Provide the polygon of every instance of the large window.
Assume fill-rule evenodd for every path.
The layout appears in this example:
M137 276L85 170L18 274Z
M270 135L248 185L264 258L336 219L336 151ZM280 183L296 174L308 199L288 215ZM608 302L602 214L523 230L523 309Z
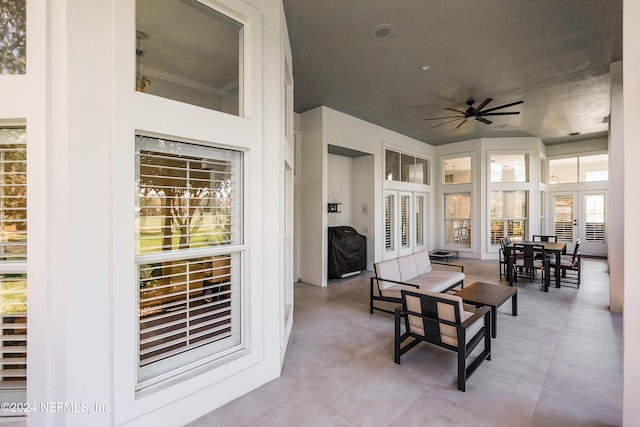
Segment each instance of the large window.
M528 191L519 191L492 191L490 203L491 221L491 245L498 245L500 240L507 235L512 238L521 239L526 236L527 218Z
M506 183L529 182L528 161L529 156L526 154L511 154L509 155L491 155L490 162L490 177L492 183Z
M26 0L0 1L0 74L26 74Z
M139 278L139 387L143 386L239 348L241 342L240 319L243 256L244 252L242 229L242 156L240 152L174 141L138 136L136 140L137 172L136 258Z
M548 183L553 184L606 181L608 180L608 154L602 154L600 155L593 155L567 158L550 160L549 165L550 178Z
M243 59L243 25L207 7L195 0L136 0L136 90L163 97L235 115L243 115L242 101L243 95Z
M1 333L0 338L0 401L5 402L15 400L24 401L24 392L26 388L27 368L27 242L27 209L26 128L0 128L0 309Z
M389 150L385 150L385 176L387 180L421 184L425 185L429 185L429 160Z
M445 244L450 245L454 245L464 247L471 247L471 193L453 193L444 195L444 218Z

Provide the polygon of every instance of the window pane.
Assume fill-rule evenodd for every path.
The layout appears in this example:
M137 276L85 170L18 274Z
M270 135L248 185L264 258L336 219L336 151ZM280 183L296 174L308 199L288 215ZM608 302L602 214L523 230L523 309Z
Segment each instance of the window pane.
M27 362L27 282L25 274L0 274L0 315L2 332L1 343L2 352L0 356L0 390L26 388Z
M415 199L415 225L416 233L415 231L416 241L416 245L419 246L424 245L424 196L417 195Z
M394 202L394 195L387 194L385 197L385 251L390 252L394 250L394 241L393 226L394 220L393 216Z
M409 237L409 218L410 200L410 196L402 195L400 198L400 222L401 230L400 228L401 247L404 248L410 247L411 243Z
M491 182L529 182L528 169L528 154L515 154L513 155L491 155Z
M0 232L2 236L0 243L0 258L5 261L26 261L27 249L27 189L26 128L0 128Z
M554 184L573 183L577 182L578 176L577 158L572 158L549 160L549 166L550 176L549 183Z
M429 178L429 161L426 159L416 158L415 173L413 182L419 184L430 185Z
M554 195L554 221L555 233L559 241L573 241L573 221L574 217L573 210L573 196L569 195Z
M444 161L444 185L453 184L460 184L471 183L471 157L461 157L459 158L448 159Z
M604 155L599 155L580 157L579 162L580 182L608 181L608 154L602 154Z
M230 254L158 263L143 264L139 265L139 314L140 318L139 335L139 365L141 369L141 381L175 367L176 362L171 363L166 359L207 345L215 347L229 347L239 343L237 315L239 296L239 279L238 275L240 259L239 254ZM187 358L195 361L200 357L197 351ZM150 365L156 365L155 369L151 369ZM186 364L187 360L182 360L182 364Z
M400 181L400 154L396 152L390 150L386 150L385 155L386 159L385 164L386 169L385 176L387 180L391 180Z
M605 194L595 194L593 195L584 195L584 206L585 228L584 233L586 242L593 243L605 243L606 239L605 232Z
M401 154L401 171L402 169L401 180L403 182L415 182L415 157L404 154Z
M499 240L506 236L517 238L524 238L526 234L527 219L528 191L492 191L490 197L490 203L491 227L490 234L491 244L495 245L499 244Z
M26 0L0 1L0 74L26 74Z
M136 50L137 67L136 74L136 90L202 107L235 115L242 115L242 77L243 26L194 0L177 1L173 0L136 0L137 45Z
M143 253L180 250L239 243L239 231L235 226L233 219L239 215L238 207L233 204L238 201L235 192L239 175L239 153L229 150L221 150L173 141L159 140L152 138L138 137L139 176L138 195L139 220L137 224L138 241L137 254Z
M470 228L471 220L471 193L460 193L458 194L445 194L444 198L445 218L445 243L459 245L465 247L470 247L470 238L471 232Z

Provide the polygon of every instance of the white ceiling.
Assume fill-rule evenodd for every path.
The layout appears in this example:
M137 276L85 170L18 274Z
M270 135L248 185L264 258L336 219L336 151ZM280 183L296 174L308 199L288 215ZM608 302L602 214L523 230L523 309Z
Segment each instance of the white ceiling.
M296 113L323 105L434 145L483 137L538 136L547 144L605 136L608 128L609 102L609 65L622 58L622 0L396 0L284 0L293 53ZM465 110L468 97L476 98L477 104L489 97L495 99L486 109L522 99L524 104L500 111L520 111L521 115L489 117L493 125L471 120L456 130L457 122L433 128L439 121L427 122L424 118L452 115L445 107ZM398 28L397 34L386 41L372 40L368 34L375 25L388 23ZM421 71L422 65L431 65L430 71ZM579 131L579 136L568 136Z

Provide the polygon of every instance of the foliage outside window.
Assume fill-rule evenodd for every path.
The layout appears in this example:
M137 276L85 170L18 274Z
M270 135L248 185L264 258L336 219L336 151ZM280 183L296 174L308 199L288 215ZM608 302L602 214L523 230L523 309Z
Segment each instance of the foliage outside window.
M240 343L239 318L242 253L241 168L242 156L240 152L174 141L138 136L136 140L137 186L136 247L139 279L139 381L143 383L175 371L189 364L216 356Z
M498 183L506 183L529 182L528 161L529 157L528 154L511 154L509 155L491 155L490 160L490 172L491 182Z
M559 184L583 182L587 182L608 181L608 162L609 164L608 154L602 154L600 155L595 155L574 157L550 160L549 162L550 184Z
M0 74L26 74L26 0L0 0Z
M522 191L492 191L490 201L491 223L491 228L490 237L492 245L498 245L500 240L506 236L517 239L522 239L526 236L527 218L528 191Z
M451 245L455 245L463 247L471 247L471 192L464 193L452 193L444 195L444 226L445 244Z
M430 185L429 176L429 160L402 153L399 153L392 150L385 150L385 174L386 180L413 183L426 185Z
M464 156L466 157L452 158L448 159L443 162L444 178L443 185L461 184L467 184L471 183L471 156Z
M0 128L0 300L0 319L2 331L2 351L0 355L0 391L26 389L27 363L27 264L27 174L26 129L22 128Z
M242 71L243 65L242 57L244 40L243 25L219 13L195 0L136 0L136 90L158 96L234 115L242 115L243 77Z

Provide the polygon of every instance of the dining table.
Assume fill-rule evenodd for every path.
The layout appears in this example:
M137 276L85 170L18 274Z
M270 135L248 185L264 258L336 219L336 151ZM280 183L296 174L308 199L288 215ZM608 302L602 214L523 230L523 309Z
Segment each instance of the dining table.
M509 249L513 249L515 245L523 245L542 246L546 253L552 253L555 257L555 266L561 266L561 256L566 250L566 243L562 242L552 242L530 241L514 241L505 247ZM513 270L513 260L510 255L507 260L507 279L512 286L514 279ZM555 287L560 289L561 277L561 268L554 268ZM544 291L548 293L548 286L544 285Z

